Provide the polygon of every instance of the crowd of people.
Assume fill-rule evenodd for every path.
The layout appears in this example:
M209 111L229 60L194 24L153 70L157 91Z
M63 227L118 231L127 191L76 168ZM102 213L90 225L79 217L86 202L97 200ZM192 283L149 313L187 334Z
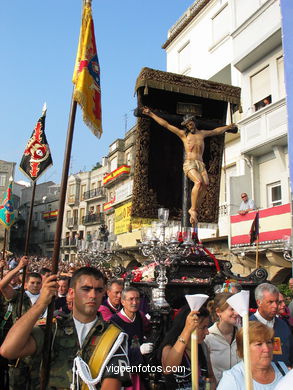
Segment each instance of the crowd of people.
M199 376L199 389L245 389L243 354L243 332L241 326L241 318L229 304L228 299L242 287L231 282L227 293L227 285L215 288L215 295L198 311L191 311L187 304L179 310L167 332L158 343L154 343L147 301L137 288L124 284L123 279L114 279L93 267L74 264L61 264L59 275L52 275L49 258L38 262L36 258L24 256L13 261L1 262L0 267L4 267L3 277L0 281L0 328L1 332L0 363L0 388L4 390L40 389L40 367L45 340L45 325L48 306L54 296L55 308L52 328L53 338L50 356L51 361L47 388L51 390L78 389L81 379L86 382L89 389L118 389L122 387L135 390L148 388L147 376L155 372L158 376L161 389L191 389L191 340L193 331L197 329ZM273 284L261 283L255 290L255 299L257 306L250 318L249 331L249 345L251 360L251 372L254 390L280 390L293 383L292 371L293 363L293 313L289 311L293 304L287 305L285 298ZM24 294L22 294L22 276L25 268ZM293 292L293 278L289 285Z

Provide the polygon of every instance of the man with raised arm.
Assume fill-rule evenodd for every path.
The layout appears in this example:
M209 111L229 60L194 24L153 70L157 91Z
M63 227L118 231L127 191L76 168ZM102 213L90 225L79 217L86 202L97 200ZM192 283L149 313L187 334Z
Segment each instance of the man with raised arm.
M158 116L147 107L144 107L142 111L143 114L148 116L154 120L159 124L175 134L182 140L185 151L185 160L183 166L183 170L185 174L194 184L191 194L191 207L189 210L190 218L190 222L193 226L197 224L198 220L198 210L207 190L207 186L209 185L209 180L205 165L203 161L204 145L204 138L222 134L228 130L231 130L236 128L235 124L219 127L212 130L198 130L195 121L195 117L191 115L185 115L181 124L186 128L185 132L178 128L172 125L164 119Z
M73 305L72 316L58 319L53 328L53 337L51 366L47 390L69 389L73 381L72 368L76 359L83 359L85 363L93 364L95 373L100 374L101 378L97 388L104 390L108 389L117 390L124 386L130 386L129 374L123 370L129 363L123 345L127 341L120 337L121 331L113 325L108 326L97 313L98 308L103 298L105 283L103 274L98 270L92 267L83 267L74 272L68 293L72 299ZM36 322L41 314L48 306L52 298L58 292L57 275L52 275L45 279L39 298L32 308L19 319L11 329L1 347L0 354L11 359L30 355L37 356L42 352L44 341L44 331L39 327L35 327ZM117 346L116 340L122 340ZM117 348L113 351L113 344ZM108 364L103 365L106 359Z

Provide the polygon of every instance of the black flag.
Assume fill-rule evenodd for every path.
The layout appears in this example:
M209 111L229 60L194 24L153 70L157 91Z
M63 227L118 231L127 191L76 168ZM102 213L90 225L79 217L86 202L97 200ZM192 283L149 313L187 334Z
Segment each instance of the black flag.
M28 177L33 181L37 180L40 176L47 168L53 164L51 155L49 147L47 143L45 132L45 128L46 108L44 108L41 116L36 125L35 129L34 129L30 139L27 144L20 164L20 170Z
M251 226L250 235L250 245L252 245L259 237L259 213L257 210L257 212Z

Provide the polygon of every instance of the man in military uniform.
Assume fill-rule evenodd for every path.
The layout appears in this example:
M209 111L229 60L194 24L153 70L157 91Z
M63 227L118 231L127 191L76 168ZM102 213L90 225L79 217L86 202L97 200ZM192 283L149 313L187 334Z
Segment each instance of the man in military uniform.
M27 389L36 390L38 382L38 374L40 363L38 360L33 360L29 357L22 359L18 359L15 361L10 361L9 366L9 388L12 390L25 390ZM16 267L6 274L4 278L0 282L0 289L7 303L7 310L5 315L6 321L12 321L11 325L16 322L19 316L19 308L21 296L21 292L20 289L14 289L11 282L24 267L28 265L28 258L24 255L19 261ZM40 274L34 272L32 273L28 273L26 277L25 290L22 303L21 314L25 313L37 300L39 296L42 283L42 279Z
M89 362L91 355L95 353L95 348L99 344L99 355L104 357L101 362L109 356L105 351L110 339L105 336L108 331L108 326L97 313L103 297L105 286L103 274L95 268L89 267L82 267L74 273L71 282L71 286L68 293L73 301L72 317L58 319L53 326L54 338L52 348L51 370L49 376L48 389L53 390L69 389L72 382L72 370L74 358L80 356L85 362ZM42 329L34 326L42 312L46 309L52 298L58 292L57 275L51 275L44 281L40 296L35 305L16 322L9 332L0 350L0 354L11 359L24 356L40 354L43 348L44 334ZM128 373L123 368L128 365L128 360L124 350L120 347L111 357L103 371L100 388L104 390L108 389L115 390L131 384ZM103 336L103 342L99 343Z

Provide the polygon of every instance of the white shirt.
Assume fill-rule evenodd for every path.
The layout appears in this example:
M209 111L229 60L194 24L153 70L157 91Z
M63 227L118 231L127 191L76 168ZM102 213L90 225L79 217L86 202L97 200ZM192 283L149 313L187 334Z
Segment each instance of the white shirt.
M247 202L242 201L240 205L239 211L244 211L250 209L255 210L256 208L256 206L253 200L252 199L248 199Z
M87 323L83 323L73 317L73 318L78 336L80 347L82 347L84 341L87 335L93 326L96 322L97 321L97 317L91 322Z
M130 322L134 322L136 318L136 313L135 315L133 319L132 319L129 317L127 315L124 310L125 309L121 309L120 313L127 318Z
M33 294L27 290L25 290L25 292L30 299L32 305L34 305L39 297L40 296L40 292L39 294Z
M258 320L260 322L271 328L275 327L274 326L275 320L275 317L273 320L269 321L263 318L260 314L258 310L257 310L255 314L255 316Z
M275 389L276 390L288 390L293 388L293 370L290 370L280 381L277 385Z
M27 290L25 290L26 295L30 298L31 304L32 305L34 305L38 299L40 295L40 293L38 294L33 294ZM42 314L40 317L41 318L46 318L47 316L47 308Z

